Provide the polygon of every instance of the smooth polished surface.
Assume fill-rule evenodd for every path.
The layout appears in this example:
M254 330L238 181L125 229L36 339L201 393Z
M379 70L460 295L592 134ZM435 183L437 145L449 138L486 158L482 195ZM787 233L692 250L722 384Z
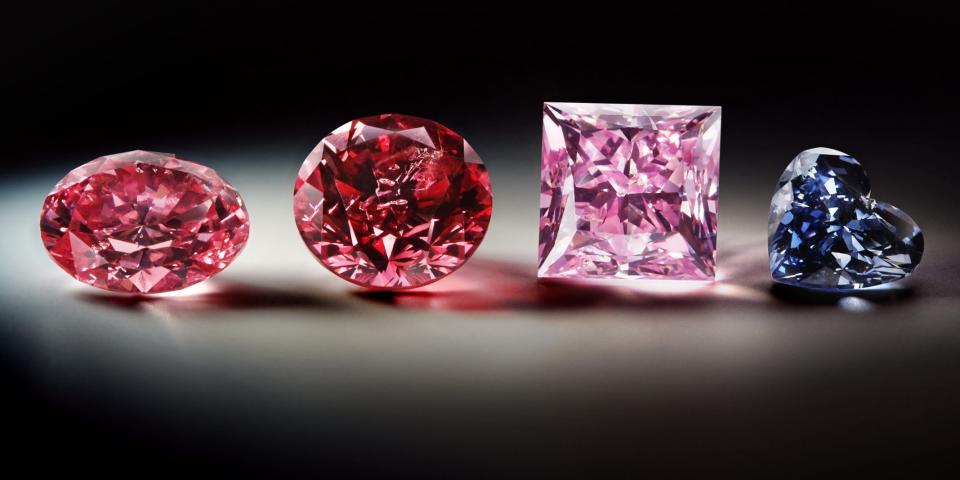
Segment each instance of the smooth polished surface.
M956 413L944 407L943 392L957 387L957 377L945 374L960 349L960 329L954 315L960 308L960 262L952 247L953 225L900 192L890 191L888 197L923 215L927 228L927 266L898 288L847 295L817 294L772 283L768 270L766 226L770 184L783 166L770 160L766 181L728 181L717 282L568 282L536 279L537 216L538 144L516 151L493 135L480 135L481 148L507 168L490 170L503 208L495 212L484 247L460 271L441 282L410 292L370 292L343 281L321 267L303 246L290 213L289 188L307 144L228 152L186 152L207 159L243 193L256 223L244 254L220 276L186 290L147 298L112 295L74 282L48 261L36 233L36 205L59 175L55 170L3 185L0 201L7 207L9 231L0 240L3 251L17 252L0 272L0 337L7 362L57 423L59 433L95 430L103 437L134 445L161 445L174 451L202 452L228 464L257 465L270 471L323 458L361 458L373 448L384 466L412 462L454 472L483 464L488 455L543 457L558 468L585 452L609 460L650 454L675 458L704 441L711 447L697 457L711 465L737 462L746 454L771 467L844 448L882 449L894 438L917 442ZM761 164L732 154L725 161L735 180L738 169ZM54 436L48 439L67 451L84 439Z

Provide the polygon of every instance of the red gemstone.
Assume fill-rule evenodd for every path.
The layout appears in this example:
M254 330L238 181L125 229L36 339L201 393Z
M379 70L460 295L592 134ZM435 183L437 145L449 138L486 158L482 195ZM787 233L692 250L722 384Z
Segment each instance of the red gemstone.
M432 283L457 269L473 254L485 235L492 211L492 197L487 170L470 145L457 133L432 120L396 114L387 114L358 119L343 125L323 139L302 165L295 186L294 208L297 225L306 244L323 265L342 278L362 286L376 288L412 288Z
M40 223L42 241L54 261L77 280L105 290L136 293L157 293L180 289L207 279L224 269L243 249L249 234L248 214L237 191L210 168L166 154L142 151L134 151L98 158L73 170L60 181L44 202Z

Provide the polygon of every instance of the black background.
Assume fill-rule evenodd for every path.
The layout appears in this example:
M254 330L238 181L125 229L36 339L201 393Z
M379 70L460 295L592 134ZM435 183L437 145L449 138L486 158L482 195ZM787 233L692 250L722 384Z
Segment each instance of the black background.
M801 9L733 7L707 9L685 4L667 9L593 2L590 6L463 9L356 4L349 7L265 5L243 8L233 5L175 8L160 5L40 6L3 13L4 165L12 178L47 169L60 171L99 155L138 148L178 152L200 144L232 149L289 144L308 150L320 136L354 117L392 111L439 119L457 131L490 131L489 138L537 151L539 106L544 100L723 105L725 158L744 151L799 150L817 145L842 147L890 174L874 183L914 194L907 202L913 212L941 209L955 182L956 94L955 22L917 4L893 9L826 6ZM929 359L891 367L884 378L824 378L816 384L835 391L828 403L802 397L804 390L771 382L769 387L801 392L788 409L723 403L702 397L703 410L690 418L659 404L660 418L630 416L611 409L584 416L573 437L557 442L563 420L544 415L537 429L485 428L472 432L484 419L394 436L389 425L358 426L325 432L292 426L274 438L237 435L228 422L198 433L189 419L141 418L116 411L123 406L88 403L81 386L68 413L52 407L8 348L3 363L7 463L30 468L155 473L289 473L346 471L398 475L410 469L441 476L475 473L501 477L546 474L654 476L666 472L706 475L746 470L778 476L803 472L857 476L868 471L909 475L946 464L954 451L958 382L919 368L936 362L943 372L956 372L957 354L938 352ZM749 163L725 163L726 178L760 176ZM768 179L783 167L781 161L761 174ZM643 419L643 424L620 423L623 418Z

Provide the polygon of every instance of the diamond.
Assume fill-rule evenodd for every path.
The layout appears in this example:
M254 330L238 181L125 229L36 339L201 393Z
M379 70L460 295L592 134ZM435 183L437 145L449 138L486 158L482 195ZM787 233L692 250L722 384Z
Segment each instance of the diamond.
M923 249L923 236L918 226L906 213L888 204L870 198L870 185L864 169L856 159L842 152L826 148L813 148L805 151L796 156L781 176L771 204L769 224L769 244L770 266L773 278L779 282L820 289L853 289L873 286L901 279L911 273L920 261Z
M423 286L446 276L465 263L476 250L485 235L492 213L492 197L487 170L476 153L460 135L435 121L397 114L387 114L354 120L340 127L322 140L304 162L295 185L294 209L297 226L305 243L322 264L341 278L365 287L402 289Z
M539 277L709 280L715 278L721 107L554 103L544 103L540 202Z
M69 274L81 282L107 290L132 293L157 293L180 289L207 279L224 269L243 249L249 235L249 221L247 212L237 191L210 168L167 154L143 151L133 151L98 158L73 170L59 182L44 202L40 223L42 241L52 259Z

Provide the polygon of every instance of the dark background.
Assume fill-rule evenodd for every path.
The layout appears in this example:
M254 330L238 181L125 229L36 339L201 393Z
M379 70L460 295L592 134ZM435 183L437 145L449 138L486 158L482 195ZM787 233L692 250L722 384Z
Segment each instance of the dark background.
M479 152L511 147L538 156L540 107L543 101L723 105L724 178L729 190L759 180L767 190L792 154L813 146L832 146L856 155L874 173L874 191L896 192L896 202L927 228L949 218L956 173L956 22L917 4L890 10L874 7L770 8L626 7L594 1L590 6L462 9L372 5L296 7L273 3L246 8L229 5L181 8L127 5L19 7L3 14L4 175L12 181L45 172L59 172L100 155L138 148L182 152L214 146L230 151L281 146L307 152L322 135L350 119L375 113L400 112L436 119L469 136ZM957 350L939 349L896 360L877 353L885 368L866 366L818 374L806 384L765 381L760 387L774 392L775 404L731 397L654 395L636 406L603 398L550 410L484 406L431 406L439 412L420 423L400 411L377 422L295 419L258 422L255 399L242 409L247 425L212 406L204 416L154 417L130 401L106 402L83 378L54 401L32 375L11 334L2 349L7 464L45 470L171 473L376 473L394 476L410 471L449 478L463 474L512 476L625 474L632 477L672 473L706 475L744 471L774 475L801 473L858 475L868 471L910 475L947 464L954 451L960 394ZM515 167L484 156L491 169ZM769 164L746 160L769 154L777 159Z

